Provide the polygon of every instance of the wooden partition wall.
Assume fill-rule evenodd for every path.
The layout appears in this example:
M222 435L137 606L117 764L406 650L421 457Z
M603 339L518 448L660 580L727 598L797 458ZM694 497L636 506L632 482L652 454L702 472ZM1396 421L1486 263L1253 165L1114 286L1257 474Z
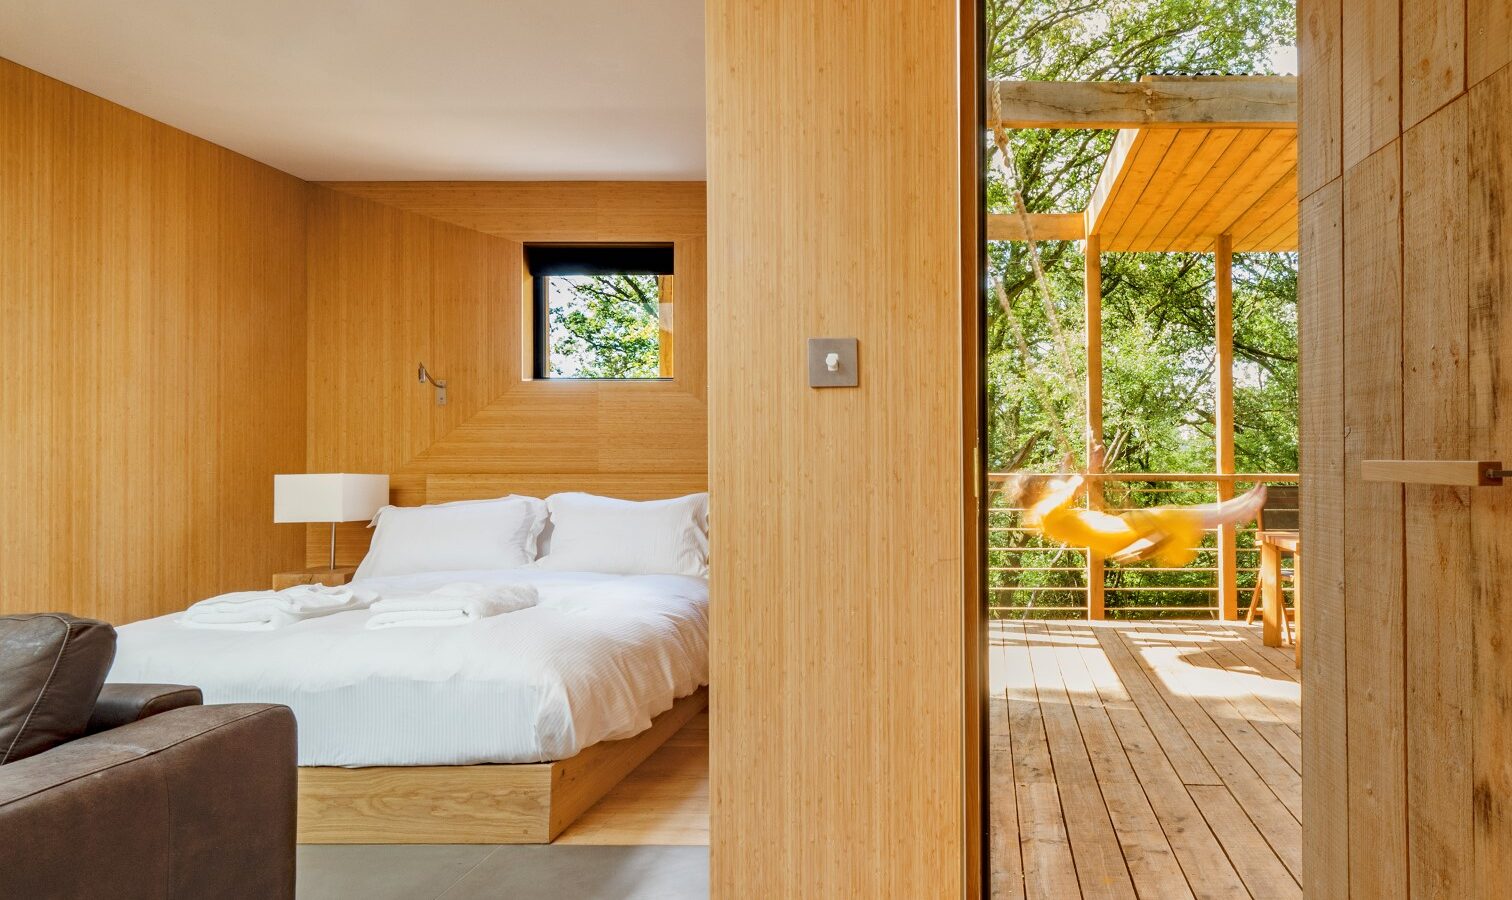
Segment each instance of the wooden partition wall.
M710 416L712 560L712 889L716 900L752 897L956 898L966 893L979 836L966 827L974 708L981 694L965 685L978 647L965 622L976 604L963 588L970 481L963 430L976 394L964 386L962 230L962 134L958 5L942 0L846 4L814 0L777 4L716 0L708 4ZM859 339L859 388L810 389L804 348L810 336Z
M305 183L289 176L15 64L0 59L0 467L0 613L58 610L120 623L177 610L212 592L265 585L270 572L296 565L301 557L301 533L272 523L272 474L302 470L305 444Z
M1461 488L1364 482L1359 473L1364 459L1512 459L1512 17L1509 0L1301 0L1300 11L1302 470L1305 887L1309 898L1498 898L1512 895L1512 599L1506 587L1512 567L1512 495L1507 488Z
M442 183L334 183L313 188L309 224L309 470L390 473L395 503L423 503L425 475L451 473L516 474L524 484L544 481L615 493L614 480L666 476L670 485L702 480L707 468L704 279L704 186L702 182ZM534 381L524 378L523 349L528 343L523 242L673 242L675 259L673 327L677 340L675 375L667 382ZM339 528L338 562L354 566L366 550L369 530L359 522ZM329 526L312 526L308 532L308 564L325 564L329 553ZM448 404L437 407L433 389L416 378L419 363L448 384Z

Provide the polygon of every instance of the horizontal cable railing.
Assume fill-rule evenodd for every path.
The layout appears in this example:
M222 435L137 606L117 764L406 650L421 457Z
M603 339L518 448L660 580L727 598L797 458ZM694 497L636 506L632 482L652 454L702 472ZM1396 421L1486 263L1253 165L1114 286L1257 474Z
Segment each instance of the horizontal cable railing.
M1049 541L1022 523L1023 508L1010 504L1001 488L1005 481L1024 473L989 473L990 501L988 512L988 605L992 618L1093 618L1089 587L1096 572L1102 577L1102 612L1106 618L1219 617L1223 606L1217 529L1206 531L1192 563L1183 567L1148 565L1120 566L1093 560L1086 547L1066 547ZM1100 488L1103 510L1115 513L1129 509L1210 503L1218 499L1220 483L1230 497L1257 484L1298 484L1296 473L1203 474L1199 473L1100 473L1082 476ZM1258 577L1259 553L1253 521L1235 530L1235 596L1227 608L1246 611Z

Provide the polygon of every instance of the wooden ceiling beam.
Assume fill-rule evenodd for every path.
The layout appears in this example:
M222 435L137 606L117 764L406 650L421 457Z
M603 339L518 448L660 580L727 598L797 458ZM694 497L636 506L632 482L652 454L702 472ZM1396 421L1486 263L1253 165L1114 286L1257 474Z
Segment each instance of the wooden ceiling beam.
M1081 240L1085 238L1085 217L1083 213L1041 213L1028 215L1029 227L1035 241L1069 240ZM989 214L987 225L987 236L989 241L1024 241L1026 237L1022 219L1018 214Z
M1064 129L1113 129L1205 126L1216 128L1293 128L1297 120L1297 80L1289 75L1209 78L1148 78L1139 82L1101 82L995 81L989 91L989 127Z

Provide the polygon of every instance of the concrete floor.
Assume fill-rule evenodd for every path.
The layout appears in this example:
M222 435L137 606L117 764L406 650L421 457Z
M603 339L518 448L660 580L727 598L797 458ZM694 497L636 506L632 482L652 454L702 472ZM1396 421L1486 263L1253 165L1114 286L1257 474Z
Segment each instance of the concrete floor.
M633 846L351 845L300 846L298 858L298 900L495 900L634 900L704 900L708 895L708 847L693 846Z

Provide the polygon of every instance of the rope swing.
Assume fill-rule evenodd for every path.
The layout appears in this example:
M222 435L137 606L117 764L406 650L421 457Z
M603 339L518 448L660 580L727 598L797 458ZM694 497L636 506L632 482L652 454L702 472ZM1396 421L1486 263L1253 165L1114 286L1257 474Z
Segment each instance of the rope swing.
M1056 410L1053 393L1031 361L1025 331L1011 304L1004 277L994 278L994 293L1014 337L1031 386L1049 418L1063 459L1061 476L1047 479L1022 476L1004 483L1001 493L1013 492L1025 512L1023 524L1053 542L1070 547L1085 547L1111 561L1125 566L1153 560L1170 567L1185 566L1195 558L1203 530L1252 520L1265 501L1265 486L1259 485L1240 497L1214 504L1129 510L1118 514L1074 505L1086 486L1086 468L1076 465L1076 448ZM1050 328L1056 360L1065 382L1076 380L1071 343L1060 322L1050 284L1046 276L1017 174L1017 164L1007 130L998 124L992 129L996 153L991 155L991 166L1007 187L1022 228L1033 278ZM1110 463L1125 442L1121 433L1109 446L1088 446L1087 453ZM1077 414L1082 421L1088 420L1087 398L1079 395ZM1000 85L993 83L994 103L998 105ZM1021 464L1029 448L1025 447L1014 464Z

